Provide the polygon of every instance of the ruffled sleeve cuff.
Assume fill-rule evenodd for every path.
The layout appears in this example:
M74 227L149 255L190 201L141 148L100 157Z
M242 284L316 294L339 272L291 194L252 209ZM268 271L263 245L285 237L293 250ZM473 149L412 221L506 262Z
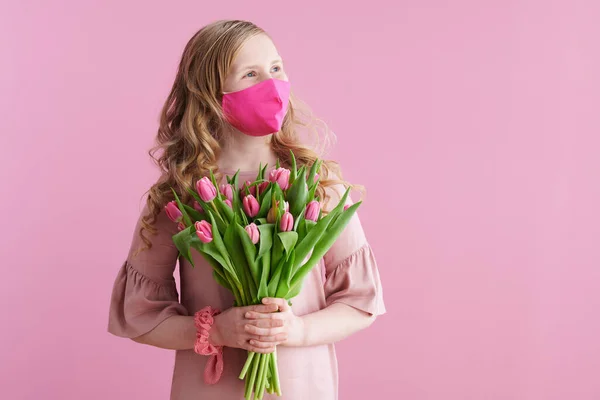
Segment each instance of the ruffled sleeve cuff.
M325 285L325 290L327 305L338 302L343 303L373 315L380 315L386 312L385 306L383 300L383 295L380 277L373 251L369 244L365 244L333 268L327 268L331 272L327 274Z
M177 288L174 280L159 282L152 280L135 269L129 262L125 261L118 273L114 283L110 306L108 332L121 337L132 338L142 335L150 331L166 319L174 315L189 315L184 306L179 303Z

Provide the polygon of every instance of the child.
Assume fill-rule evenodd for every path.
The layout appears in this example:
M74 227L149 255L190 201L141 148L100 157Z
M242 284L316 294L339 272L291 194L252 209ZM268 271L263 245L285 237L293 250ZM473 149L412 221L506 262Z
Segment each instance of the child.
M282 397L265 394L266 399L315 400L337 399L338 372L334 343L370 325L377 315L385 313L380 280L375 259L356 214L327 254L305 279L301 292L290 307L284 299L268 298L259 306L233 307L233 295L214 280L211 267L198 252L193 251L195 269L184 258L180 258L181 301L172 275L179 257L171 237L178 232L178 225L169 219L164 207L173 198L170 187L175 188L183 202L191 205L193 200L185 188L193 188L196 181L213 169L220 182L240 169L239 183L255 179L259 163L268 163L267 175L273 171L277 160L285 167L290 165L290 149L296 156L299 166L313 163L318 154L299 143L296 131L298 124L293 98L289 98L289 83L281 58L269 36L254 24L244 21L219 21L204 27L193 36L185 48L172 90L163 108L155 150L162 150L160 157L155 158L163 173L151 190L138 220L127 259L123 263L113 286L108 329L110 333L141 343L177 351L171 393L171 400L243 399L245 382L238 377L249 350L262 353L277 351ZM318 194L326 211L337 204L346 186L335 163L326 160L321 167ZM200 333L194 317L201 311L213 316L203 343L217 354L210 356L200 355L197 349Z

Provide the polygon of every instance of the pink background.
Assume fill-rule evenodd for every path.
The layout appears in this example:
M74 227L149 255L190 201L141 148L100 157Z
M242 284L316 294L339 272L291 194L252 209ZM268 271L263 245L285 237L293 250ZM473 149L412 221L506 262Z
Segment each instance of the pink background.
M271 32L284 58L295 90L337 134L340 142L333 156L341 161L349 180L367 185L370 193L360 215L378 257L388 312L369 329L339 343L341 400L376 398L421 400L510 399L529 400L600 399L600 338L600 182L600 75L600 7L598 1L419 1L350 3L318 1L295 2L11 1L0 5L0 112L3 230L0 294L4 307L0 332L0 399L164 399L168 397L174 354L106 334L108 303L113 279L126 254L143 194L157 176L146 155L155 134L159 110L170 88L183 46L198 27L219 18L251 19Z

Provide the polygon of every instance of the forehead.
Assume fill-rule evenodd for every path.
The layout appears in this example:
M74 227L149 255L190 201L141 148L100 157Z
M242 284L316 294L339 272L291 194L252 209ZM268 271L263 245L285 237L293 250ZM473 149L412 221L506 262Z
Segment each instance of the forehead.
M270 64L280 56L272 40L266 34L259 34L250 38L242 45L231 66L232 71L242 69L246 66Z

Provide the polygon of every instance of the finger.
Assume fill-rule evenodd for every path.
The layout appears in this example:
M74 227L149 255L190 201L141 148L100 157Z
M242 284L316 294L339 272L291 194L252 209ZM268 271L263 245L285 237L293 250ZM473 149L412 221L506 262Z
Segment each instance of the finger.
M261 328L270 328L283 327L285 322L281 319L259 319L257 320L253 320L248 322L248 324Z
M275 335L265 335L261 336L257 335L250 335L250 339L253 340L264 342L269 342L275 344L279 344L284 342L287 341L288 335L285 331Z
M276 344L274 343L265 342L258 340L252 339L248 341L250 345L258 348L267 349L275 347Z
M283 327L273 328L260 328L250 324L246 324L244 328L247 333L255 335L265 336L269 336L278 334L285 331Z
M286 299L281 298L277 298L268 297L264 298L263 298L262 302L267 305L276 304L278 308L278 310L283 311L288 311L290 309L289 304L288 304Z
M277 304L258 304L260 305L255 305L247 307L247 311L257 312L258 313L272 313L276 311L279 309Z
M252 311L249 311L245 313L245 317L252 320L257 319L282 319L283 317L284 316L279 313L271 312L267 313L264 313Z
M248 342L245 343L247 344L243 346L244 349L252 352L259 353L267 354L271 353L275 351L275 347L273 344L269 347L264 348L262 347L258 347L257 345L253 345Z

